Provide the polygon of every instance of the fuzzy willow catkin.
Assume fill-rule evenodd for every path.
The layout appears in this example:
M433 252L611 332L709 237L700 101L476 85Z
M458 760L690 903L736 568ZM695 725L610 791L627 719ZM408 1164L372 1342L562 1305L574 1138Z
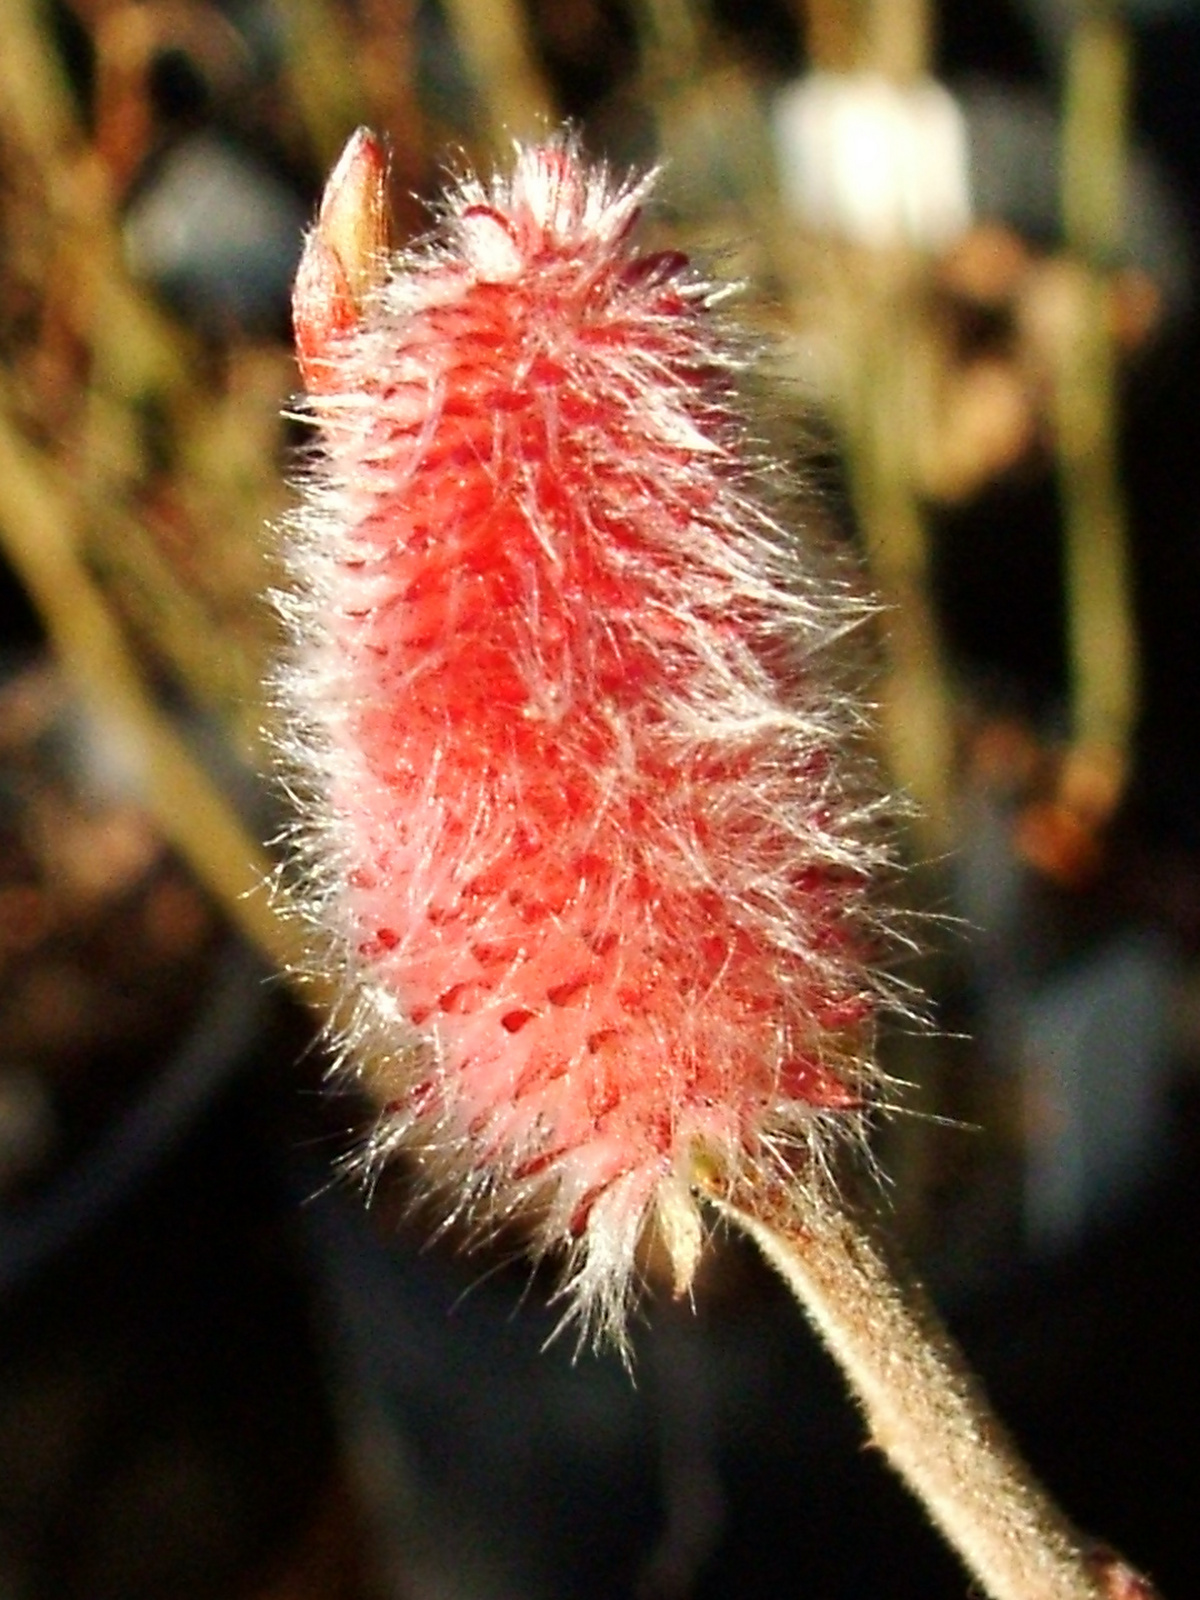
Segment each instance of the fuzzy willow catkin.
M882 861L875 801L858 780L861 712L836 689L831 663L864 605L784 521L787 479L757 448L738 393L745 352L716 305L721 293L676 253L641 250L633 237L650 180L618 182L565 139L518 150L510 175L455 183L426 242L388 251L380 148L358 134L331 180L296 283L296 344L321 435L286 537L291 582L281 601L291 643L279 683L289 781L298 801L297 873L320 960L345 979L344 1059L369 1065L371 1089L386 1105L366 1161L406 1146L455 1214L486 1226L523 1214L538 1251L565 1250L569 1304L591 1330L621 1336L639 1240L654 1219L685 1289L702 1239L691 1183L699 1163L733 1189L752 1170L810 1183L838 1134L858 1134L875 1086L870 1041L881 985L865 958L876 938L868 888Z

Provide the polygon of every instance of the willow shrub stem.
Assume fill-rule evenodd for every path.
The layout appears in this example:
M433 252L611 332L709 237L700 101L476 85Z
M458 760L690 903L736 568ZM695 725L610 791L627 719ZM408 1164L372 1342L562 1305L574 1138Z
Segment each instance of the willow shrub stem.
M916 1495L991 1600L1099 1600L1117 1593L1069 1523L1022 1462L934 1312L914 1288L900 1286L878 1245L824 1193L817 1197L798 1188L773 1214L714 1197L717 1210L749 1235L792 1290L849 1381L862 1406L872 1439Z

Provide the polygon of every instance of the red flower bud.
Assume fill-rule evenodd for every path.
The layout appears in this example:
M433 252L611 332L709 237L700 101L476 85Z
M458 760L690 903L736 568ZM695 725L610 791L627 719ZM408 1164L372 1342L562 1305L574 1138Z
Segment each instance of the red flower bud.
M778 472L753 448L736 389L742 358L713 305L719 295L676 254L641 254L631 238L648 183L616 183L565 141L519 151L511 178L457 183L433 238L347 288L346 247L329 236L329 220L383 192L376 147L360 138L334 175L297 281L295 328L325 436L289 534L293 588L283 604L293 643L282 683L309 905L355 1001L343 1044L351 1059L369 1058L387 1103L372 1155L408 1144L460 1213L489 1221L528 1211L540 1248L567 1247L573 1304L593 1325L620 1335L639 1235L657 1215L682 1288L690 1281L702 1234L690 1184L698 1160L737 1179L750 1166L807 1172L833 1129L858 1131L871 1077L868 1036L879 982L863 965L867 884L881 860L869 805L845 785L860 713L831 689L826 654L864 609L846 584L813 572L801 541L779 521ZM374 213L352 239L379 237Z

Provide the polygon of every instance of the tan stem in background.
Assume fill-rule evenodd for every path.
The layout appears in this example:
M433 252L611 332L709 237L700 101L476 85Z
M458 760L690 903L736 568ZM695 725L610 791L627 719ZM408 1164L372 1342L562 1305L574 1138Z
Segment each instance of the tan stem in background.
M362 81L362 67L351 46L352 24L339 9L324 4L322 0L289 0L282 36L288 93L295 103L305 129L324 168L332 167L353 128L364 121L368 114L368 102Z
M870 0L867 11L865 63L901 84L921 79L928 73L933 34L930 0Z
M811 65L829 71L873 70L901 83L924 77L929 70L933 36L933 20L930 0L801 0L797 7L803 29L807 54Z
M664 89L668 94L698 80L705 70L705 53L701 20L688 0L635 0L634 13L637 24L639 53L642 61L642 80L655 100Z
M800 13L808 59L813 67L829 71L850 71L858 63L860 55L861 14L864 0L802 0L797 8Z
M915 484L914 393L920 266L910 253L899 248L864 259L853 305L845 304L842 325L851 368L843 418L847 443L846 466L851 495L865 545L871 577L885 609L887 672L881 687L879 714L889 767L898 783L916 800L920 812L913 823L922 855L939 858L949 846L952 835L954 740L950 682L931 594L929 539Z
M1139 669L1125 512L1118 470L1117 358L1108 277L1114 267L1121 238L1129 96L1129 45L1127 32L1109 5L1086 5L1073 31L1069 45L1063 131L1063 213L1068 246L1081 266L1059 343L1055 416L1063 505L1073 739L1078 748L1110 750L1124 768L1138 707Z
M865 544L872 581L884 607L888 666L880 691L879 717L887 762L895 779L916 801L915 831L919 855L940 859L952 843L954 731L951 690L939 625L931 598L929 537L917 490L916 429L919 408L914 395L923 310L924 259L914 247L898 243L887 249L829 245L819 266L834 314L835 336L844 369L837 406L851 500ZM808 52L815 65L830 70L870 70L904 85L928 74L933 30L930 0L857 0L851 7L824 0L804 0L802 8Z
M798 1189L766 1217L751 1205L712 1197L720 1212L750 1236L796 1296L843 1371L862 1406L872 1440L915 1493L990 1600L1112 1600L1122 1592L1152 1599L1149 1587L1120 1589L1118 1583L1143 1583L1118 1562L1098 1562L1019 1457L934 1312L913 1289L901 1287L876 1243L826 1195L816 1197Z
M513 138L541 138L557 120L553 97L535 58L523 8L513 0L445 0L445 12L470 70L472 81L484 104L487 122L485 130L493 155L507 157Z

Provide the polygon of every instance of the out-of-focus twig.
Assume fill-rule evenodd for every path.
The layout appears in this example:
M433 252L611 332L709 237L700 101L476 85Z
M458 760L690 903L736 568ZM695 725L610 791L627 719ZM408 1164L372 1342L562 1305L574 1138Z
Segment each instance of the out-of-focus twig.
M701 21L689 0L636 0L634 14L637 22L643 86L654 104L664 92L669 95L699 79L705 64L704 37Z
M1058 459L1063 499L1072 736L1077 749L1105 752L1123 770L1138 706L1138 656L1124 506L1118 471L1117 357L1109 277L1119 246L1126 171L1130 51L1128 31L1109 0L1090 0L1082 5L1069 42L1063 132L1063 217L1068 246L1081 266L1058 345L1055 404Z
M881 72L896 82L903 83L919 79L929 71L933 31L931 0L868 0L866 7L867 50L864 65Z
M288 92L321 166L333 165L350 131L370 114L367 99L351 46L349 17L323 0L291 0L285 12L281 12Z
M517 0L490 0L484 5L475 0L444 0L444 9L466 61L485 114L485 135L494 156L507 152L513 138L533 138L544 134L557 120L554 97L535 58L524 12Z
M798 20L804 31L808 59L813 67L834 72L852 70L859 57L864 0L798 0L796 7Z
M918 802L915 829L921 854L940 857L950 843L954 755L951 687L931 594L928 538L917 490L915 423L921 411L914 394L925 266L916 241L899 240L878 250L831 239L819 260L811 253L808 264L821 274L826 299L834 314L841 380L835 406L844 444L852 500L866 547L873 581L885 605L888 666L881 693L881 720L888 759L896 779ZM856 8L857 36L852 43L821 0L804 7L810 53L819 67L877 73L903 85L927 72L931 27L928 0L871 1Z
M850 368L843 418L848 478L874 584L886 609L887 668L880 709L884 739L895 778L919 804L914 826L923 854L939 856L950 842L954 761L951 692L932 596L928 535L916 491L914 422L919 413L914 394L917 331L913 322L920 314L920 265L909 252L900 249L857 261L855 303L844 305L844 330Z
M9 0L4 16L4 48L0 52L0 85L3 89L5 114L20 131L22 140L42 161L58 158L78 132L65 78L45 44L44 29L35 0Z

